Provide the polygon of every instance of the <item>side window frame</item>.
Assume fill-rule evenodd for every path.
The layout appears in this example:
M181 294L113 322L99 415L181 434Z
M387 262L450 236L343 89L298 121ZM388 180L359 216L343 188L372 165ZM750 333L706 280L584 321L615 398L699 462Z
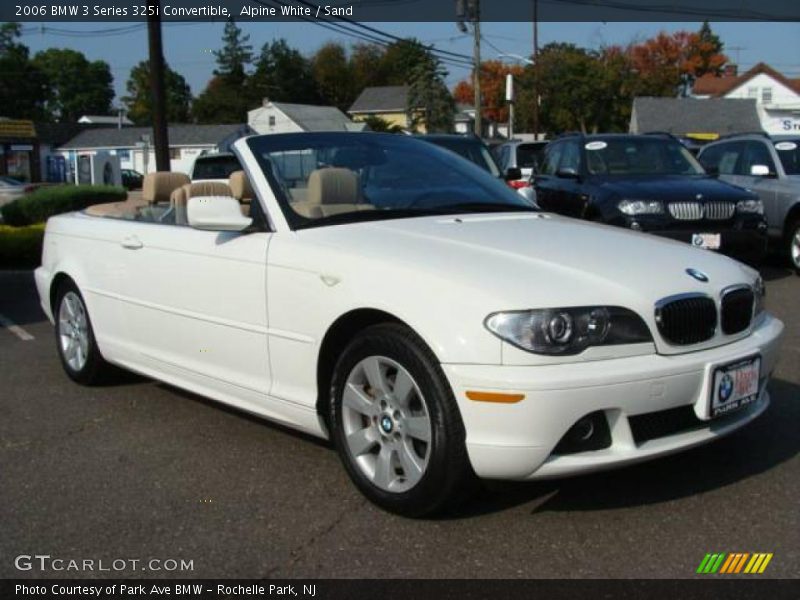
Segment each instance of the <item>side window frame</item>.
M541 174L547 176L555 177L563 152L564 142L555 142L550 144L546 147L544 157L543 155ZM552 161L555 166L551 173L551 171L549 167Z
M749 140L745 142L742 160L744 164L742 170L744 171L743 175L750 176L750 170L754 164L764 164L761 162L753 162L751 157L754 150L760 147L765 152L768 162L766 165L769 169L770 175L774 176L777 175L777 170L775 162L768 145L765 142L753 140Z

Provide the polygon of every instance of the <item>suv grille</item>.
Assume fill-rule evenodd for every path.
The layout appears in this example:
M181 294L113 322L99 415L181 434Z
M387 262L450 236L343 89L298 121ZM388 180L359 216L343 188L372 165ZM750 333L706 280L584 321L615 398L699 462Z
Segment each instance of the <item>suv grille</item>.
M673 202L668 205L668 209L672 217L677 220L692 221L702 220L704 218L711 220L726 220L731 218L735 212L735 206L733 203L724 201L714 201L700 202L691 201L687 202Z
M725 293L722 298L721 309L721 321L722 331L728 335L735 334L745 330L749 327L752 316L754 299L753 291L749 288L738 288Z
M713 337L717 324L717 309L713 300L705 296L688 296L666 301L658 306L657 305L655 318L661 335L669 342L676 345L686 345L700 343Z

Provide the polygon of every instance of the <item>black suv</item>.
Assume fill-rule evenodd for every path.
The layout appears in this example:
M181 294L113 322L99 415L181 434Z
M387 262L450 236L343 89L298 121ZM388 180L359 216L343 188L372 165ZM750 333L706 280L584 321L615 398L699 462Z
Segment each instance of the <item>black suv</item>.
M631 135L621 134L587 135L576 134L561 137L551 142L545 150L541 171L534 178L537 201L543 210L652 233L724 253L752 264L758 263L765 253L767 240L763 206L757 195L709 176L685 147L671 135Z

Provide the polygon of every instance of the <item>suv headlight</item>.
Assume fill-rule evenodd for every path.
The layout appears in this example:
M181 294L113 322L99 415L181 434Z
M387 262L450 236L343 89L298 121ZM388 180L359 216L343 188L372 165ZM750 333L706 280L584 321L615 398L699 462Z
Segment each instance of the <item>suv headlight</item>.
M623 213L630 216L646 214L661 214L665 211L662 202L651 200L638 200L622 199L617 205L618 209Z
M762 277L759 275L753 285L754 299L754 317L762 313L765 309L766 288Z
M736 207L736 211L742 213L750 213L763 214L764 212L763 202L759 199L749 199L747 200L743 200L737 201Z
M642 318L632 311L621 307L591 306L500 312L490 314L484 322L488 330L503 340L523 350L539 354L556 355L573 355L581 352L590 346L620 344L632 344L652 341L652 335Z

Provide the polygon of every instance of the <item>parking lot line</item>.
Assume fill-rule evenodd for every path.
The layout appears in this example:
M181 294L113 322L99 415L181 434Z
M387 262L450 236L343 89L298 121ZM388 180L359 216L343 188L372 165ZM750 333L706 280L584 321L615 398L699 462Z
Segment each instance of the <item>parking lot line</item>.
M0 313L0 326L6 329L23 341L30 341L35 339L34 336L29 333L21 327Z

